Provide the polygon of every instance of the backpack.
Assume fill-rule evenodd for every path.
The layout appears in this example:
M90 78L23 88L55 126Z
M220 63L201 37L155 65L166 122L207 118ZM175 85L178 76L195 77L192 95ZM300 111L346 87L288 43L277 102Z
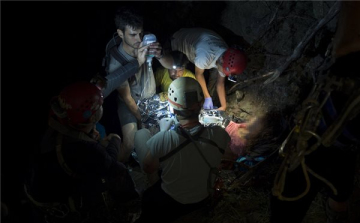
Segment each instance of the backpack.
M108 75L109 73L110 64L111 56L113 57L123 66L130 62L124 55L119 52L118 48L122 41L122 39L118 36L119 35L115 32L109 42L107 43L105 51L106 52L104 57L102 61L102 67L103 67L105 71L105 75ZM156 92L156 87L155 78L153 72L152 67L150 66L146 63L144 63L143 71L141 72L147 72L146 79L143 80L145 86L144 89L147 89L142 91L140 99L149 98L153 96ZM123 70L119 69L115 69L112 73L118 76L123 76ZM128 80L130 84L135 81L135 76L130 76Z
M113 35L113 36L108 42L105 49L105 55L103 58L102 62L102 66L107 74L109 73L109 67L111 56L113 56L123 67L128 61L122 54L121 55L117 49L120 44L122 40L115 31Z

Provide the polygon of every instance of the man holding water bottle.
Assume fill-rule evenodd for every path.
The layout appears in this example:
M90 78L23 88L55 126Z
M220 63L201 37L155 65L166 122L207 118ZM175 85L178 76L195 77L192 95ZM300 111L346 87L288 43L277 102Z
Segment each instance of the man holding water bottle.
M121 61L113 54L110 56L107 69L106 70L108 75L114 72L128 62L129 62L136 58L140 47L150 44L147 54L157 59L163 67L168 67L167 59L163 57L161 44L156 41L156 36L154 35L144 36L145 43L142 41L144 33L143 28L143 18L136 9L128 6L118 8L115 17L115 23L117 30L113 40L110 41L107 47L107 51L111 41L118 43L114 45L115 49L108 49L111 50L115 50L120 57ZM141 115L137 104L138 100L151 97L151 92L155 92L155 84L153 90L149 89L152 85L147 83L155 82L153 73L148 71L149 61L151 66L151 58L149 58L139 69L137 73L127 80L122 83L117 89L118 94L117 99L117 111L123 137L123 141L122 148L119 154L118 160L122 162L127 162L133 150L134 144L134 134L141 126Z

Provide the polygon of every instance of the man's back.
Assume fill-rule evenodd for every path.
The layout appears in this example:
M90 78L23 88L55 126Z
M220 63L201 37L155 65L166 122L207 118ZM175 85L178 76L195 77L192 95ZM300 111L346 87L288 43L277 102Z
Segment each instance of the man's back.
M174 33L172 38L171 43L172 50L178 50L184 53L188 57L189 61L193 63L198 67L202 69L208 69L216 67L215 63L218 58L223 54L228 47L226 43L220 35L211 30L202 28L184 28Z
M162 177L162 189L177 201L184 204L198 202L208 197L208 189L207 185L210 169L206 162L201 155L193 143L190 141L187 145L172 156L162 162L161 161ZM153 157L160 158L176 148L188 139L174 131L170 130L171 131L162 131L153 136L147 143L148 147ZM226 131L219 127L210 127L202 129L204 127L198 126L191 129L192 132L202 131L198 136L203 138L210 139L214 142L221 148L225 150L230 140L230 138ZM218 167L221 161L222 154L216 146L203 142L199 142L198 145L205 157L212 167ZM212 175L212 179L214 179L215 175Z

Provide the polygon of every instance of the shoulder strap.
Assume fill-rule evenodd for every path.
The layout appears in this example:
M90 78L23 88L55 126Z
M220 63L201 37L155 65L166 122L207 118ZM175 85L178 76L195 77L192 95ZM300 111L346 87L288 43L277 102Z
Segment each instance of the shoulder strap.
M181 129L180 134L184 136L184 137L188 139L186 140L173 150L164 156L160 158L159 157L159 162L162 162L169 158L173 155L175 154L191 142L191 140L189 137L190 133L189 135L183 132L185 130L179 126L177 129L177 130ZM210 144L218 148L219 152L223 154L225 153L225 150L218 146L215 142L211 140L200 136L203 131L204 131L204 127L202 127L202 129L195 135L195 139L197 139L197 140L205 143ZM179 131L175 131L178 133L179 135ZM194 136L192 136L190 137L194 138Z
M60 133L58 133L56 140L56 151L58 162L63 170L70 176L74 178L79 178L79 176L73 171L72 170L67 164L64 159L62 151L62 143L63 135Z
M66 163L63 156L62 149L62 145L63 135L66 135L73 138L81 140L93 142L98 142L94 139L93 139L87 135L83 132L78 131L68 128L65 126L56 121L54 118L50 117L48 123L51 128L52 128L59 133L58 134L56 140L56 153L58 161L61 167L66 173L72 177L77 178L79 178L79 175L72 171L71 169Z
M113 37L108 43L106 47L106 53L105 57L103 61L103 66L108 66L110 58L109 54L110 55L113 56L119 63L123 65L127 63L128 61L118 50L118 46L119 46L122 40L121 39L117 34L116 31L113 35Z
M188 138L188 140L191 140L196 147L196 148L204 160L210 168L212 168L210 164L207 159L206 159L204 155L201 151L198 145L197 145L195 140L191 134L189 133L184 129L180 127L180 130L184 136ZM210 139L209 141L211 141Z
M220 147L213 141L209 139L203 137L199 137L198 140L199 141L201 141L205 143L210 144L218 148L219 152L223 154L225 153L225 150Z
M173 155L179 151L191 142L188 138L187 140L186 140L173 150L168 153L164 156L160 158L159 157L159 162L162 162L169 158Z
M207 181L207 186L209 194L212 195L214 192L214 188L212 188L211 174L213 174L218 177L219 176L219 172L217 168L216 167L212 167L211 165L204 155L201 151L198 145L197 145L195 140L185 129L181 128L180 129L184 135L185 133L191 141L195 146L197 150L203 159L209 167L210 169ZM215 141L214 144L216 145ZM209 140L209 141L213 142L210 140Z
M201 130L195 135L194 136L190 135L187 131L179 126L180 127L176 129L181 131L179 132L185 137L189 139L190 139L190 137L195 140L200 141L205 143L210 144L218 148L219 152L223 154L224 154L225 150L220 147L213 141L209 139L202 137L201 136L201 135L205 128L203 127L205 126L201 126Z
M188 139L186 140L173 150L169 152L169 153L164 156L159 158L159 162L162 162L169 158L173 155L179 151L191 142L187 135L181 134L181 132L179 132L180 127L179 125L176 129L176 132L181 135L182 135L186 138ZM196 135L196 136L201 135L202 131L203 133L204 128L202 128Z

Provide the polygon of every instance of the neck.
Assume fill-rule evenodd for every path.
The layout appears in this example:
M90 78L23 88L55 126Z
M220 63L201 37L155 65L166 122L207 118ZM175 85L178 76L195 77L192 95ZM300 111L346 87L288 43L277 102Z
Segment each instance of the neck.
M180 125L184 128L189 129L190 129L198 125L202 125L201 124L197 118L195 119L187 119L179 120Z

